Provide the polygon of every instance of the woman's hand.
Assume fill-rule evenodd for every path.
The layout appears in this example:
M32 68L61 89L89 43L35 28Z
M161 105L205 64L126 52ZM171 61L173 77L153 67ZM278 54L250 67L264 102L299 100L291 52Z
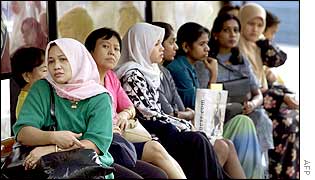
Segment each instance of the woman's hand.
M209 71L214 72L214 71L217 72L217 68L218 68L217 64L217 60L213 58L209 57L208 57L203 61L206 66L206 67Z
M59 147L63 149L67 149L75 145L76 145L83 148L85 146L77 139L80 138L82 135L82 133L77 134L70 131L54 131L53 133L52 131L53 144L55 144Z
M188 112L188 119L192 121L193 122L195 115L195 111L188 107L184 110L187 112Z
M250 114L255 108L255 104L251 101L245 101L243 107L243 114Z
M179 111L178 114L178 118L185 119L191 121L194 125L194 118L195 114L194 110L190 109L192 108L187 107L186 109L185 107L185 111Z
M299 102L288 94L285 94L284 97L284 103L291 109L299 109Z
M121 135L122 135L122 132L120 128L116 125L114 125L113 128L113 133L117 133Z
M117 120L117 125L120 129L120 130L124 131L128 126L129 122L128 123L129 115L127 112L123 111L119 113L117 117L118 121Z
M209 57L207 59L203 61L206 67L209 71L211 75L211 77L210 82L212 83L216 83L218 68L218 64L216 59Z
M51 145L49 146L43 146L35 147L29 154L25 159L23 163L23 166L25 166L25 170L33 169L36 168L37 163L40 158L45 155L55 152L55 146Z

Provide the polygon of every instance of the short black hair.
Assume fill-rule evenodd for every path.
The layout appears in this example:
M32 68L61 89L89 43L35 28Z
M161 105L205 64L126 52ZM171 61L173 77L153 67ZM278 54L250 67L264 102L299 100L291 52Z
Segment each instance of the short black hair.
M120 52L122 48L122 41L120 36L119 33L114 30L110 28L103 27L98 29L97 29L91 32L87 37L85 41L85 46L90 53L94 51L96 43L97 40L104 37L107 40L114 36L115 37L116 37L119 43L120 47Z
M35 68L43 64L45 55L45 51L42 49L34 47L21 47L14 52L11 57L11 62L12 76L13 78L19 86L21 88L23 88L27 83L24 79L22 75L23 73L28 72L32 72L34 68Z
M150 24L161 27L165 29L165 33L164 38L162 43L170 36L172 31L174 31L173 27L169 24L165 22L160 22L156 21L158 22L153 22Z
M280 23L280 19L275 15L269 11L266 11L266 24L265 30L266 32L267 28L273 27L272 26Z

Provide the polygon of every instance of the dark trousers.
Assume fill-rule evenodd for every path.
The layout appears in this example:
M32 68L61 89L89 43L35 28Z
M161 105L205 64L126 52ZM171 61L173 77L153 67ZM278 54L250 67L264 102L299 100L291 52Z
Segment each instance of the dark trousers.
M115 168L114 177L116 179L144 179L142 178L149 179L168 179L168 177L166 173L161 169L151 164L144 161L138 160L137 159L136 166L132 168L127 168L118 164L114 163L113 166Z
M169 153L179 163L188 179L221 179L226 178L226 175L218 160L215 152L213 147L208 139L204 133L200 132L180 132L171 124L158 121L149 121L145 120L141 122L146 129L151 133L156 135L159 139L161 143Z

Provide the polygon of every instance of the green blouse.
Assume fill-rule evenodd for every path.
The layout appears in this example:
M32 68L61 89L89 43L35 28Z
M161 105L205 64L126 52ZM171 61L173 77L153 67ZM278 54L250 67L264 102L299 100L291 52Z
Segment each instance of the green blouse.
M87 139L94 143L100 151L100 160L104 166L109 166L113 164L113 159L108 150L111 143L113 134L112 129L112 108L109 94L103 93L84 100L79 101L75 109L71 108L71 101L58 96L54 89L55 105L55 111L57 122L57 130L68 130L77 133L81 133L83 134L80 139ZM40 128L48 126L53 123L50 113L50 91L48 83L44 80L39 80L33 84L19 114L18 121L13 125L13 130L16 137L23 126L32 126L40 129Z

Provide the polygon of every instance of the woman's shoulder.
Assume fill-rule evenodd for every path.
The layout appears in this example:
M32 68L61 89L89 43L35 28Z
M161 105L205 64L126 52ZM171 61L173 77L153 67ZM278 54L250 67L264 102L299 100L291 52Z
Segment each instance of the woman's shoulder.
M126 78L127 77L133 77L131 78L139 77L144 78L144 76L142 72L140 72L142 71L136 68L134 68L129 70L125 73Z
M167 69L171 72L181 72L182 70L185 66L185 64L183 62L183 58L186 58L183 56L177 56L173 61L166 66Z
M112 79L113 78L118 79L118 78L116 74L113 70L109 70L106 72L106 76L110 77Z
M31 87L29 93L33 91L38 91L42 93L40 94L47 92L48 92L49 86L48 81L44 79L39 79L41 80L37 80Z
M91 97L87 99L85 99L87 100L82 102L90 105L94 105L92 104L96 105L100 103L103 104L104 104L104 100L105 102L109 102L111 105L111 95L110 97L109 93L104 92L102 93L101 93L97 95Z
M119 80L115 72L111 70L108 70L106 73L106 78L105 76L106 81L109 81L111 85L115 85L119 84ZM107 86L107 83L106 84Z
M171 75L169 70L165 67L163 66L159 66L162 73L166 76L170 76Z

